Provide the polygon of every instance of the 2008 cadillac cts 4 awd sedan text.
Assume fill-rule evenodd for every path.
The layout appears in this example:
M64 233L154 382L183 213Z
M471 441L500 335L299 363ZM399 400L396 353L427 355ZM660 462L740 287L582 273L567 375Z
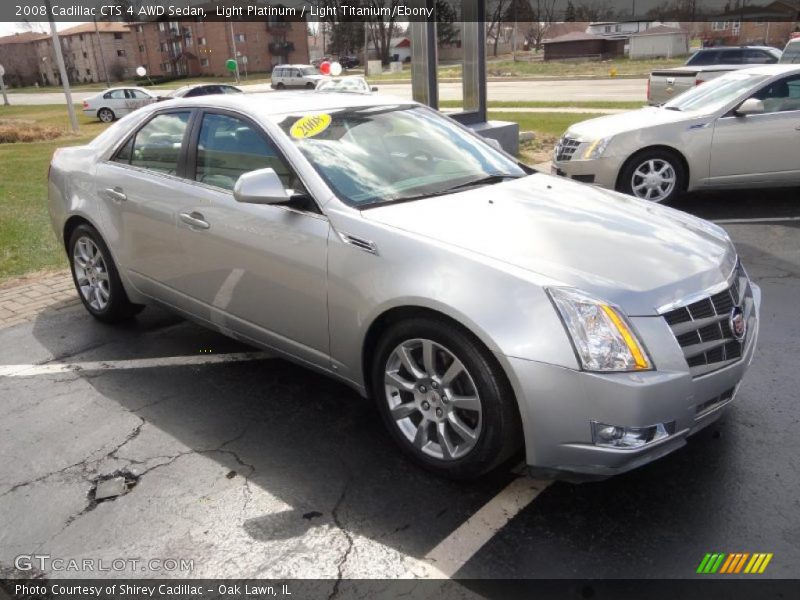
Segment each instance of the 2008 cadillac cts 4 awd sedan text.
M67 250L80 296L90 314L107 323L130 317L151 301L166 306L204 325L326 373L374 398L392 436L415 461L440 474L465 478L484 474L524 447L527 463L539 473L566 472L592 477L612 475L642 465L683 445L687 436L715 420L732 398L756 350L760 289L751 283L727 234L717 226L672 209L532 171L456 123L423 106L393 98L334 93L301 92L282 95L244 95L180 100L146 107L117 122L87 146L58 150L51 165L49 190L51 219Z

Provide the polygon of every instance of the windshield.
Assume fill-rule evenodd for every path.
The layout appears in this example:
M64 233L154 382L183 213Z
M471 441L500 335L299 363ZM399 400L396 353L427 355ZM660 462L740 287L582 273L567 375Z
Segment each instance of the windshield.
M800 64L800 42L795 42L787 45L779 62L782 64Z
M382 203L415 199L445 193L457 187L488 182L489 178L520 177L527 174L515 161L476 138L448 119L426 108L413 106L373 106L332 110L327 113L276 115L278 124L340 198L352 205L360 207Z
M712 112L726 105L769 78L769 76L760 74L749 74L739 71L724 75L695 87L681 94L663 105L664 108L689 112L693 111Z

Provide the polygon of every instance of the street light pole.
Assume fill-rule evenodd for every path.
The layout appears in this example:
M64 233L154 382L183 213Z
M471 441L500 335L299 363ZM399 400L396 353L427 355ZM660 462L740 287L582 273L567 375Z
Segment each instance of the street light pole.
M3 78L5 74L5 68L0 64L0 92L2 92L3 100L4 105L6 106L10 105L8 99L4 82Z
M51 32L51 37L66 99L68 112L73 132L78 132L79 128L71 93L69 81L63 57L60 41L50 5L50 0L45 0L47 7Z
M96 18L94 20L94 27L99 51L104 73L108 88L112 86L111 85L109 74L107 67L104 52L103 54L102 42Z
M237 52L236 44L233 26L233 20L229 21L230 27L231 39L233 51L233 58L236 63L235 75L237 84L240 82L239 71L239 58Z

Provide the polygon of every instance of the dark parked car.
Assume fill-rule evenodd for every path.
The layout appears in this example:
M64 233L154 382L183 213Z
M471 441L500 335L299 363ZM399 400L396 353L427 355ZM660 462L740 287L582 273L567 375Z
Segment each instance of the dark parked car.
M352 68L357 67L360 63L359 59L355 56L350 55L348 56L344 56L340 57L339 62L343 68L348 69Z
M717 46L719 47L703 48L692 55L686 63L686 66L732 65L776 64L781 57L781 51L775 48L764 46L749 46L735 47Z
M243 93L242 90L234 86L226 84L197 84L184 86L164 96L164 99L179 98L187 98L218 94L236 94Z

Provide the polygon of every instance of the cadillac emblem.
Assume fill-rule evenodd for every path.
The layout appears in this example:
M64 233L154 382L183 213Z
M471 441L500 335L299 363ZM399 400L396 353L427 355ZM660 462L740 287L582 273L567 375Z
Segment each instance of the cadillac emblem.
M742 308L736 305L731 311L729 319L729 324L732 334L736 340L742 341L746 335L747 323Z

